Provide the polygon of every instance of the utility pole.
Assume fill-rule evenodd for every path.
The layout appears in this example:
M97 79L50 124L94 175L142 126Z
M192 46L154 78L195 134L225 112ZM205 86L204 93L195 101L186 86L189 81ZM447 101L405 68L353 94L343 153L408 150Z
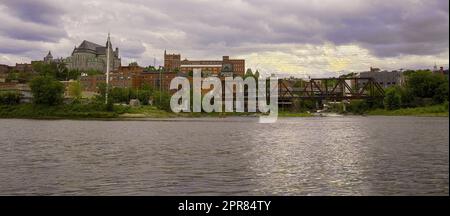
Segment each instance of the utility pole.
M105 100L105 104L109 103L108 102L109 83L109 74L110 66L109 61L110 55L109 51L110 41L110 33L108 33L107 45L106 50L107 59L106 62L106 87Z
M161 106L161 102L162 98L161 100L162 94L162 71L163 70L159 69L160 77L160 87L159 85L160 89L160 101L159 102Z

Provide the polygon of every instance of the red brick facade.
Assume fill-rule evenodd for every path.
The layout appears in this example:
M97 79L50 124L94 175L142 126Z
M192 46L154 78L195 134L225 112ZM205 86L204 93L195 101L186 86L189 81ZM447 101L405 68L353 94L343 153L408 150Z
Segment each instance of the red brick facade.
M194 70L192 69L201 69L205 73L212 75L219 76L244 76L245 70L245 59L230 59L229 56L223 56L222 60L181 60L181 54L167 54L165 51L164 56L164 68L168 71L179 71L185 74L188 74Z

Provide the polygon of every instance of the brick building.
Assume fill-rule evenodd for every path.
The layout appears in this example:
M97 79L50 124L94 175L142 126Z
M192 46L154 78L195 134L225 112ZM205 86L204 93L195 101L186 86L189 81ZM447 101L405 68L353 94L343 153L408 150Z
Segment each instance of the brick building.
M133 76L132 81L132 87L135 88L139 88L143 86L144 85L148 85L154 89L157 90L169 91L170 89L170 83L172 79L179 75L178 73L172 72L145 72L138 75Z
M33 72L33 68L32 64L24 63L16 63L15 67L12 69L18 72L32 73Z
M5 74L9 73L9 72L12 68L12 67L7 65L1 64L0 65L0 74Z
M187 59L181 60L181 54L167 54L165 50L164 55L164 68L168 71L174 72L175 71L179 71L184 74L188 74L194 70L192 69L201 69L203 73L208 75L215 76L244 76L245 70L245 59L230 59L229 56L223 56L222 60L189 60Z
M123 88L139 88L146 84L156 90L169 91L170 83L173 78L177 76L177 73L169 72L145 71L144 68L137 66L122 66L116 71L110 73L110 79L109 83L112 88L116 87ZM83 76L79 78L84 90L87 91L98 92L98 84L106 82L106 75L100 74L101 75Z

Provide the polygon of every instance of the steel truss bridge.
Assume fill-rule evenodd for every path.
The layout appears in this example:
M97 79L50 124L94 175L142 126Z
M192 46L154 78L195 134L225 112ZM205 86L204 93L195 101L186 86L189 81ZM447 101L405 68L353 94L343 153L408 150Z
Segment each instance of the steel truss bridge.
M380 99L384 97L384 91L380 84L376 82L373 78L318 78L316 79L310 79L310 81L303 81L302 87L292 87L284 80L280 80L278 84L279 92L279 104L292 104L293 99L298 99L302 100L311 99L321 102L325 100L328 101L337 101L357 99Z

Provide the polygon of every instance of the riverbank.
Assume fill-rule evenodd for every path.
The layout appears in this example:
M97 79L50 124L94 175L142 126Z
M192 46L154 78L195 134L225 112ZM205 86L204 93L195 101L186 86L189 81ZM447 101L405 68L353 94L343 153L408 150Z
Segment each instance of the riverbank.
M159 109L153 106L146 106L134 107L115 105L109 112L105 105L99 104L76 104L53 106L48 106L29 104L22 104L18 105L0 105L0 118L11 118L34 119L128 119L147 119L196 118L213 117L217 118L234 117L256 117L260 114L252 113L187 113L174 113ZM314 116L309 113L280 112L278 117L307 117Z
M116 105L111 109L101 104L76 104L53 106L48 106L29 104L22 104L18 105L0 105L0 118L44 119L122 119L126 120L133 119L161 119L184 118L196 118L213 117L217 118L236 117L256 117L260 114L252 113L174 113L159 109L153 106L130 107L126 106ZM435 106L412 108L393 110L377 109L366 112L365 115L382 116L413 116L448 117L448 108L444 105L435 105ZM313 117L315 113L299 112L294 112L280 111L277 117Z
M394 110L378 109L372 110L367 112L367 115L388 116L403 116L434 117L448 117L449 115L448 106L447 106L443 104L442 105L438 105L423 107L409 108L405 108Z

